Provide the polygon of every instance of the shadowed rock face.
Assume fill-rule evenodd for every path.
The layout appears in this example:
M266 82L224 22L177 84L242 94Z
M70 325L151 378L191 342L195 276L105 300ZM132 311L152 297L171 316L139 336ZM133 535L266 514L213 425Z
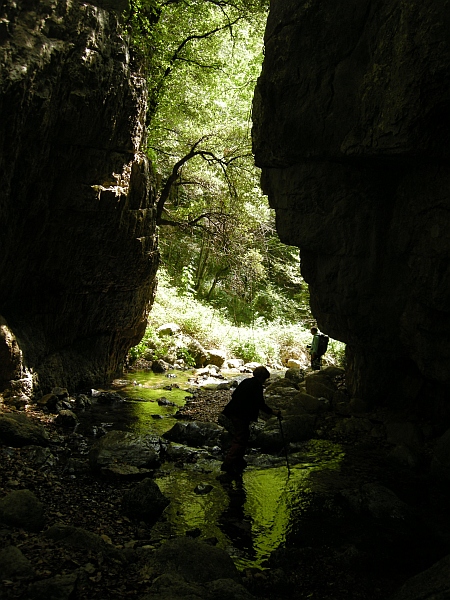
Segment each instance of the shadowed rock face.
M146 88L144 79L132 68L128 44L115 13L89 3L27 0L2 2L0 29L0 215L1 219L0 254L0 390L10 386L10 379L22 379L26 391L47 390L54 385L72 387L104 383L119 371L128 349L139 341L145 328L147 311L153 299L158 258L150 167L140 150L145 134ZM106 8L122 3L110 1Z
M377 404L396 401L406 406L423 407L437 419L449 422L450 406L450 260L450 3L418 0L400 3L395 0L331 0L323 2L272 0L265 39L265 61L255 94L253 139L257 165L262 168L262 184L277 215L277 228L283 242L300 247L303 274L310 287L312 308L320 327L330 335L347 343L348 381L354 395L372 399Z

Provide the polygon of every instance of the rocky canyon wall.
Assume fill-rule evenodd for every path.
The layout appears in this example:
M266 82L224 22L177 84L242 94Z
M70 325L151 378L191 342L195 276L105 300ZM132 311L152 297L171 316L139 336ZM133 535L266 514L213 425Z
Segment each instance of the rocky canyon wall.
M12 387L16 393L46 392L54 385L72 388L102 384L119 372L127 350L141 339L154 292L158 257L151 169L141 150L145 138L146 84L130 57L129 43L118 19L124 1L80 2L72 0L6 0L1 4L0 33L0 390Z
M395 0L272 0L265 38L265 57L253 104L253 140L257 166L262 168L262 185L277 216L277 227L282 241L300 247L302 273L310 287L312 309L320 328L335 338L347 342L348 382L353 395L364 397L374 403L395 405L432 415L436 421L449 423L450 401L450 3L425 0L402 2Z

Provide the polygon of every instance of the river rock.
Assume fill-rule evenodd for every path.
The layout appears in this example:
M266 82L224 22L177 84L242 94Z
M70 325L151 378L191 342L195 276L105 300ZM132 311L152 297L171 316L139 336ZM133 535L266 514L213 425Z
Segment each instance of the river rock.
M135 520L148 522L152 524L156 522L170 502L161 492L156 482L149 478L146 478L135 487L125 492L122 501L122 509L125 515L130 518Z
M230 556L223 550L196 539L185 537L180 537L166 542L154 552L152 561L155 565L155 569L161 572L180 575L188 582L197 583L205 583L220 579L231 579L239 583L240 579L239 573Z
M15 577L22 578L30 578L34 576L34 569L31 563L23 554L20 549L14 546L7 546L0 550L0 580L10 579Z
M0 521L6 524L15 527L19 527L31 531L40 531L43 527L45 523L44 514L44 506L30 489L12 491L0 500Z
M198 421L193 421L187 423L181 422L177 422L170 430L163 434L164 438L174 442L185 444L194 447L198 447L216 445L223 430L218 424Z
M77 573L68 573L34 582L28 588L27 600L69 600L73 595L78 577Z
M338 389L327 369L316 371L308 374L305 379L307 393L318 398L322 397L327 399L334 404L347 400L346 396Z
M149 469L156 468L159 464L159 438L152 436L142 436L127 432L117 431L110 431L94 443L89 452L89 462L92 469L106 474L116 472L120 475L120 469L116 469L121 466L130 467L136 475L140 472L144 473ZM128 469L126 474L131 474Z
M61 524L55 524L42 533L42 537L55 541L67 547L96 553L120 562L125 562L125 558L121 550L111 544L106 542L102 537L82 528Z
M340 493L347 501L349 507L357 514L368 514L377 519L397 520L404 521L411 518L412 512L409 506L404 502L391 490L379 484L373 483L363 484L359 490L344 490Z
M299 384L303 381L305 376L305 372L300 368L296 367L291 367L286 370L285 374L285 378L291 380L294 384L298 385Z
M49 436L43 426L32 421L26 416L22 414L7 413L0 416L0 443L15 447L20 447L28 445L33 445L46 446L49 440Z
M242 585L231 579L220 579L203 584L189 583L181 576L172 574L164 574L157 578L153 583L147 596L142 597L142 600L251 600L255 598Z
M156 332L159 337L164 336L174 336L180 333L181 329L179 325L175 323L165 323L157 328Z
M226 359L226 354L224 351L217 349L208 349L207 352L209 355L209 363L218 367L218 368L222 368L225 363Z
M71 410L63 409L58 414L54 421L57 426L68 429L74 428L78 423L78 418L76 414Z

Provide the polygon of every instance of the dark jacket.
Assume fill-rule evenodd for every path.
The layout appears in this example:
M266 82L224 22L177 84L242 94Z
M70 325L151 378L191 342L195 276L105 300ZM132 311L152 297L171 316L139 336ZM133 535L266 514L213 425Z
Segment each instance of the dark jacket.
M254 377L244 379L233 393L230 401L223 410L223 414L229 418L233 417L248 421L256 421L260 410L269 414L273 414L273 410L265 404L263 393L263 386L259 380Z

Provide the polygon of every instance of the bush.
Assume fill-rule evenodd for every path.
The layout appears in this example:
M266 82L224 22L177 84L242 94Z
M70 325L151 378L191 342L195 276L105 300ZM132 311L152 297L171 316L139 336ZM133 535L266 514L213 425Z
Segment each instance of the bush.
M280 317L269 322L261 317L255 320L252 326L237 326L230 321L226 308L218 309L196 299L191 295L180 293L171 284L165 272L161 271L156 299L149 317L149 326L142 341L130 351L129 355L131 363L151 348L153 358L161 358L170 353L178 358L182 358L188 366L194 366L195 362L188 348L176 348L169 338L160 339L156 334L156 328L168 322L174 322L179 325L183 333L192 337L206 348L214 347L225 351L227 355L242 359L246 362L257 362L265 364L285 364L290 357L305 362L305 367L309 362L309 355L306 347L311 341L310 327L311 317L293 324ZM338 341L330 339L326 359L328 364L344 365L345 345Z

